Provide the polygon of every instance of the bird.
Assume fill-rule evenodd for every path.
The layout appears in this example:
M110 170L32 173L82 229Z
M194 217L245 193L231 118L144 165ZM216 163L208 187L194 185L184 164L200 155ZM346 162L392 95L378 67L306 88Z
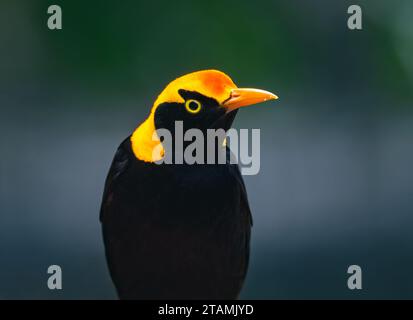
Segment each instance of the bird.
M147 118L121 143L115 154L105 182L100 212L100 218L105 254L110 275L119 299L162 300L199 299L203 300L238 299L246 277L249 262L252 216L245 186L239 166L227 160L219 164L158 163L161 158L179 149L165 147L157 134L159 129L167 129L174 135L174 123L182 121L184 130L195 129L205 132L210 129L230 130L239 108L279 98L271 92L252 88L238 88L229 76L220 71L211 69L193 72L177 78L168 84L155 100ZM226 156L230 155L229 147L224 145Z

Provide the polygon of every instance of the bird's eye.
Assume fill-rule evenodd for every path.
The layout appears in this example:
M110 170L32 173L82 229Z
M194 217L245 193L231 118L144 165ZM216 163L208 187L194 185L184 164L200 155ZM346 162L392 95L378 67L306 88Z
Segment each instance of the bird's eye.
M196 100L187 100L185 103L185 107L188 112L194 114L196 114L200 112L202 107L200 102Z

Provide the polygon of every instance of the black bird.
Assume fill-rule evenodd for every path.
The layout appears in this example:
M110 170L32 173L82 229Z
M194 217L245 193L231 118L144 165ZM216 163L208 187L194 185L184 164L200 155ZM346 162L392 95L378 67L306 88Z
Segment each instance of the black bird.
M264 90L238 88L228 76L217 70L206 70L188 74L171 82L157 98L148 117L118 148L106 179L100 215L108 267L120 299L237 299L247 273L252 220L245 187L238 165L227 161L223 164L167 164L158 162L172 153L173 160L180 149L174 143L172 147L167 147L157 134L159 129L168 129L175 138L175 121L182 121L184 132L192 128L200 129L204 133L209 129L229 129L239 107L278 98L273 94Z

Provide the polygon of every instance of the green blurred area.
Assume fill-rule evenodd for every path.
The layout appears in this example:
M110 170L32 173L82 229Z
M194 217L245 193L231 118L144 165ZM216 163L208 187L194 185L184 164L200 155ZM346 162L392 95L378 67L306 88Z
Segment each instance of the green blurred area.
M406 29L413 29L411 20L403 13L412 9L409 1L364 1L362 5L365 10L362 31L349 31L346 26L348 1L339 1L331 4L327 1L261 1L257 3L245 1L181 1L177 2L159 1L57 1L63 8L63 31L49 31L46 26L48 1L41 0L34 2L16 2L3 9L5 30L13 30L18 34L5 40L5 53L13 57L21 57L28 66L28 70L11 64L6 67L9 72L18 71L11 76L17 80L27 72L33 71L35 78L86 85L93 91L101 93L103 88L112 92L145 95L148 91L152 96L173 78L191 71L208 68L217 68L230 74L237 83L254 83L264 82L300 97L300 93L327 94L340 90L350 91L359 88L381 93L379 99L387 98L402 101L412 98L413 66L408 57L413 55L412 40ZM31 55L31 43L38 51ZM402 30L400 21L406 24ZM11 17L6 13L11 9Z

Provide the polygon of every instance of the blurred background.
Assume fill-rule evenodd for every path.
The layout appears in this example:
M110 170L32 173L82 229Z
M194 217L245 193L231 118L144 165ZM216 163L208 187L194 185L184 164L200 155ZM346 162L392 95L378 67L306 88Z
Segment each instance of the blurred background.
M88 1L2 0L0 7L0 298L7 299L112 299L116 297L106 266L98 217L104 181L117 145L144 119L157 95L169 81L180 75L200 69L214 68L227 72L239 86L264 88L279 94L280 100L237 113L236 128L261 128L261 170L258 175L245 177L254 219L251 263L242 299L413 298L413 19L413 2L409 0L320 1L275 0L269 1ZM63 268L63 291L50 291L47 287L47 267L54 263ZM359 3L363 11L363 31L352 31L347 28L347 7ZM47 28L47 7L53 4L61 5L63 13L63 30L52 31ZM363 289L352 291L347 288L347 267L354 263L363 269Z

